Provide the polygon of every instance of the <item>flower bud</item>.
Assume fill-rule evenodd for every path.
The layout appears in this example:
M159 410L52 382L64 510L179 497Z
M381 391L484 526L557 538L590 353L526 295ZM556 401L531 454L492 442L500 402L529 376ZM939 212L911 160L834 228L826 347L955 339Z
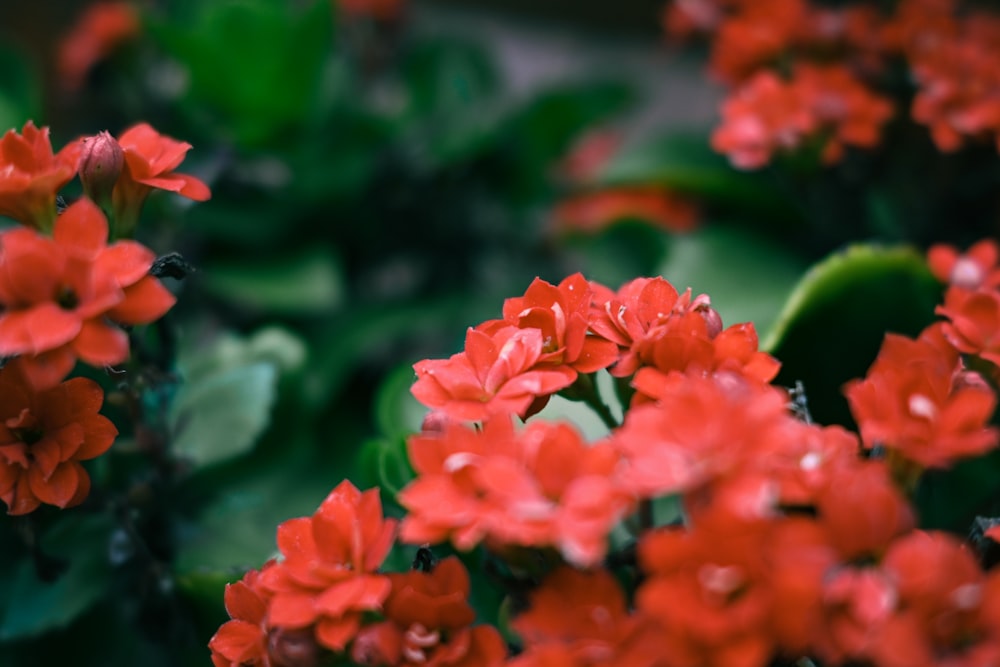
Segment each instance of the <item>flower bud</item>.
M313 631L309 628L303 629L272 628L268 635L268 654L274 667L318 667L323 661L322 650L313 635Z
M83 140L83 155L79 173L85 194L93 201L101 205L109 200L114 186L123 168L124 162L124 152L116 139L106 131Z

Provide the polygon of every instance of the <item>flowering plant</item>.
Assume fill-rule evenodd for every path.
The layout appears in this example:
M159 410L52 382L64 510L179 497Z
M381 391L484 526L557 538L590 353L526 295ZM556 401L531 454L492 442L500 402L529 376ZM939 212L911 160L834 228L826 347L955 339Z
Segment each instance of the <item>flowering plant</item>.
M1000 665L1000 419L1000 256L989 186L997 183L993 14L947 1L855 2L834 10L806 0L678 0L664 11L670 34L709 37L712 75L730 89L715 131L653 141L637 123L630 138L601 125L628 97L623 85L586 82L511 97L479 45L403 31L421 10L398 1L248 0L238 3L90 3L46 55L56 67L37 98L0 77L0 185L0 510L0 667L30 664L318 667L322 665L874 667Z

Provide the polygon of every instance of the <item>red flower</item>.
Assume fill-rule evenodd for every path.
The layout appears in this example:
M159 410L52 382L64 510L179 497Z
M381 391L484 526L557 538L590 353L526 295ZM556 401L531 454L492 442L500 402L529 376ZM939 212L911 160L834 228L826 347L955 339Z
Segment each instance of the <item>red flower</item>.
M56 196L59 190L75 176L81 159L81 147L78 141L69 144L56 154L52 151L48 128L37 129L32 122L28 120L20 135L10 129L0 140L0 214L45 231L49 231L56 216Z
M618 489L613 478L619 462L617 454L605 444L588 445L571 426L534 421L521 431L515 431L510 419L501 417L486 422L481 431L456 423L447 424L441 433L427 433L412 437L408 444L410 460L418 476L397 497L409 513L401 526L401 540L412 543L437 543L450 539L460 550L468 550L485 538L494 546L555 546L569 562L586 566L597 564L605 554L608 533L632 508L633 500Z
M802 144L804 137L815 131L817 120L800 88L782 80L771 71L761 71L736 90L722 105L722 123L711 136L712 148L728 156L733 166L739 169L755 169L766 165L777 152L794 150Z
M116 222L116 230L121 234L129 233L135 227L144 201L152 189L167 190L196 201L204 201L210 198L211 194L207 186L196 177L175 172L192 146L160 134L145 122L125 130L117 140L125 155L125 165L112 193Z
M588 233L597 233L617 222L634 219L650 223L669 232L686 232L694 229L698 222L698 209L692 201L672 192L659 188L619 188L579 194L562 201L553 211L552 215L556 228L563 231L578 231Z
M612 444L621 452L627 463L622 473L623 484L643 498L691 492L725 478L747 476L764 480L768 462L775 454L789 448L798 435L799 423L787 413L785 394L771 387L747 382L736 375L720 374L708 377L674 375L673 385L656 404L643 404L628 410L624 424L611 438ZM748 506L738 514L756 514L766 508ZM765 502L766 495L758 499Z
M97 384L85 378L74 378L49 389L37 391L14 369L8 367L0 371L0 497L7 505L9 514L27 514L43 503L65 508L81 503L89 493L90 477L80 462L99 456L110 447L117 433L113 424L98 412L103 401L103 393Z
M268 651L266 615L269 595L260 585L260 572L251 570L246 573L241 581L226 586L224 598L226 610L232 620L224 623L210 640L209 646L214 667L271 667L272 663ZM269 561L260 571L273 566L275 561Z
M93 365L100 366L120 363L128 357L128 339L123 331L109 324L107 320L133 325L149 323L161 317L176 300L158 280L147 273L155 256L150 250L134 242L124 241L106 246L108 231L106 220L95 204L84 198L71 205L57 220L52 239L26 228L11 229L0 235L0 355L27 355L22 359L24 371L38 384L52 384L65 377L77 357Z
M823 67L800 65L795 70L793 84L799 91L814 117L820 130L825 132L826 138L822 156L824 163L830 164L838 161L842 158L845 145L867 148L875 147L880 139L880 128L893 114L893 107L887 98L872 93L845 66L837 65Z
M672 386L671 373L704 374L723 372L737 374L749 380L767 384L777 375L780 364L773 356L758 350L758 338L752 323L734 325L711 337L706 319L696 312L690 312L673 320L670 327L663 331L661 337L646 343L642 356L650 359L651 366L640 368L636 373L632 383L637 390L632 403L661 398Z
M471 627L476 614L467 601L470 590L469 575L461 561L453 556L438 562L431 572L414 571L388 575L392 583L392 590L384 605L385 621L363 628L353 642L351 656L354 662L363 665L449 667L489 667L503 664L506 654L506 647L498 631L490 626Z
M855 380L847 384L844 390L866 447L881 445L924 467L947 468L958 458L981 454L997 445L998 430L986 426L996 404L995 395L984 385L959 383L961 367L956 353L942 337L940 326L931 326L916 341L892 334L887 335L878 357L864 380Z
M524 329L538 329L544 340L542 354L536 363L539 368L547 366L560 367L567 366L578 372L591 373L609 366L618 360L618 350L615 344L599 337L588 335L588 326L593 289L581 274L577 273L566 278L557 287L537 277L522 296L506 299L503 308L503 319L484 322L476 329L492 334L509 325Z
M639 614L629 613L624 595L612 575L601 569L585 572L563 567L547 576L539 587L530 594L528 610L516 617L511 624L524 641L524 652L510 663L511 667L587 667L591 666L648 667L659 664L666 652L652 631L650 623Z
M353 17L370 17L378 20L387 21L398 19L402 14L405 4L405 0L334 0L334 5L343 13Z
M690 289L682 295L664 278L638 278L622 286L616 294L605 288L595 289L594 305L591 314L591 329L598 335L616 344L621 350L620 360L610 369L611 376L627 377L635 373L640 366L652 364L651 349L653 342L686 325L678 323L691 314L704 319L704 335L712 339L722 330L722 322L705 294L692 299Z
M981 572L970 552L953 537L937 533L915 532L893 544L883 563L883 568L896 586L898 601L897 610L881 628L872 652L877 664L883 667L933 667L940 665L971 667L1000 664L1000 573L994 571L988 577Z
M667 664L686 667L764 667L776 651L777 639L771 625L771 611L776 606L771 577L775 571L771 562L772 525L768 522L744 522L728 517L720 521L695 525L693 530L660 530L645 534L639 546L639 563L647 577L636 591L637 608L657 621L661 654L671 657Z
M953 286L946 291L943 304L936 307L935 312L950 320L942 325L943 332L949 343L962 353L976 355L1000 367L1000 291L989 289L981 289L973 291Z
M76 91L84 84L86 76L95 65L109 56L121 45L137 35L140 29L139 15L131 2L96 2L87 6L68 32L59 43L56 61L56 66L62 86L70 91Z
M270 626L290 630L314 627L315 639L321 645L333 651L343 651L360 627L363 612L379 610L390 591L390 579L375 573L392 547L396 525L395 520L383 518L378 489L372 489L363 493L345 480L333 490L311 517L291 519L278 527L278 546L285 559L261 573L261 586L272 594L269 604L267 621Z
M549 365L542 363L544 355L555 350L547 350L541 329L508 326L497 329L490 334L471 328L466 332L465 351L445 360L425 360L413 365L418 378L411 388L413 396L423 404L458 420L480 421L496 414L517 414L524 417L535 399L546 397L572 384L577 376L577 371L566 365Z
M711 71L719 78L728 83L738 83L745 80L763 67L776 62L792 49L798 32L806 17L806 3L801 0L756 0L738 3L737 11L721 24L714 39L710 65Z
M942 244L933 245L928 251L927 259L930 270L939 281L967 290L975 290L982 286L997 287L1000 283L1000 247L994 239L983 239L970 247L963 255L953 246Z

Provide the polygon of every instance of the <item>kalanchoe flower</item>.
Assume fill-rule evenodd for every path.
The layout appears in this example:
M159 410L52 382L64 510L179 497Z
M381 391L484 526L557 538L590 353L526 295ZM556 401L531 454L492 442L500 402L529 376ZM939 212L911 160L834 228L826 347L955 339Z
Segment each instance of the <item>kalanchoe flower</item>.
M110 209L110 200L113 188L120 175L124 165L124 153L117 140L105 131L82 140L82 159L80 167L80 179L86 195L106 211Z
M503 319L484 322L476 328L492 335L510 325L523 329L536 329L541 332L543 344L542 355L536 363L538 368L567 366L580 373L591 373L608 367L618 359L617 345L596 336L588 335L589 317L592 298L592 287L581 274L577 273L566 278L557 286L536 277L523 296L506 299L503 308Z
M0 497L7 505L8 514L27 514L43 503L65 508L82 503L90 491L90 477L80 462L99 456L109 448L117 434L117 430L109 419L97 413L103 401L103 392L95 382L84 378L74 378L49 389L38 391L14 368L8 366L0 371Z
M278 527L278 545L284 560L261 573L261 587L270 593L267 621L270 627L288 630L312 629L317 643L331 651L342 652L357 633L364 613L379 610L390 591L390 579L376 572L392 546L397 522L383 518L378 489L361 492L346 480L333 490L311 517L291 519Z
M215 667L273 667L268 652L268 630L266 619L268 593L259 586L260 572L250 569L241 580L226 586L224 597L225 606L231 620L223 624L211 639L209 645ZM270 560L261 570L265 570L275 564Z
M426 406L439 411L456 420L480 421L497 414L516 414L525 417L533 403L571 385L577 379L577 371L565 364L557 365L540 363L547 352L542 331L536 328L523 329L513 326L506 326L489 333L470 328L467 332L464 351L444 360L425 360L413 365L418 379L410 389L415 398Z
M576 430L568 425L543 422L530 422L523 431L515 431L510 417L497 417L476 430L459 423L446 424L443 431L412 436L408 443L409 458L418 476L397 497L409 513L401 525L401 540L412 543L438 543L449 540L460 550L469 550L484 539L491 545L551 546L559 550L567 561L582 566L596 565L604 556L611 529L634 507L633 499L616 487L615 476L619 461L617 453L605 444L587 445Z
M551 214L556 230L563 232L581 232L591 234L597 233L620 221L629 220L640 220L671 232L685 232L693 230L699 222L698 210L693 201L673 192L659 188L617 188L579 194L561 201Z
M883 446L907 460L925 467L947 468L960 458L979 455L997 445L998 431L987 425L996 404L996 398L988 387L967 382L956 383L962 376L958 355L945 339L950 336L948 325L931 325L916 341L892 333L887 335L878 357L865 378L848 383L844 390L866 447Z
M997 287L1000 283L1000 246L994 239L984 239L969 247L964 254L952 245L936 244L928 250L927 259L930 270L937 279L943 283L968 290L975 290L982 286Z
M206 185L196 177L175 172L192 146L160 134L147 123L141 123L125 130L117 140L124 152L125 166L113 190L113 203L116 231L118 236L130 234L138 220L144 202L151 189L160 189L172 192L196 201L204 201L210 198L211 193Z
M886 667L935 667L939 665L970 667L1000 663L1000 571L982 574L969 549L948 534L916 531L894 543L881 565L895 586L898 601L894 612L879 629L872 651L875 664Z
M71 93L82 87L88 74L94 66L111 55L116 49L139 33L140 21L136 6L132 2L118 1L106 1L89 3L67 33L59 42L56 58L56 66L61 85Z
M524 641L524 652L509 663L510 667L589 667L594 666L648 667L671 664L661 659L664 652L649 620L640 613L628 611L624 594L613 576L603 569L582 572L564 566L549 574L529 596L528 609L516 617L511 624Z
M23 369L37 385L51 385L65 377L76 358L97 366L116 364L127 360L129 349L126 333L108 321L131 325L149 323L161 317L176 300L159 281L147 273L155 257L152 251L132 241L123 241L107 246L108 228L106 219L94 203L83 197L58 217L51 239L26 228L14 228L0 235L0 356L22 355Z
M638 278L622 286L617 293L596 284L590 319L591 330L599 336L617 344L620 357L610 370L611 376L622 377L633 375L640 366L652 364L651 345L677 327L678 322L690 314L704 319L704 335L713 339L722 329L721 317L712 308L707 294L692 298L691 291L679 294L672 284L663 278Z
M415 571L388 574L393 588L384 605L384 621L362 628L352 644L351 657L356 664L373 666L474 667L496 667L504 663L507 647L496 628L484 625L471 627L476 615L469 603L470 581L465 566L453 555L442 560L429 572Z
M981 288L974 291L958 287L951 287L946 291L943 304L937 306L934 312L948 319L942 326L944 337L958 352L975 355L1000 367L1000 290Z
M48 128L39 129L29 120L20 134L10 129L0 140L0 214L46 232L50 231L56 216L56 195L76 174L81 157L81 146L79 142L70 143L57 153L53 154Z

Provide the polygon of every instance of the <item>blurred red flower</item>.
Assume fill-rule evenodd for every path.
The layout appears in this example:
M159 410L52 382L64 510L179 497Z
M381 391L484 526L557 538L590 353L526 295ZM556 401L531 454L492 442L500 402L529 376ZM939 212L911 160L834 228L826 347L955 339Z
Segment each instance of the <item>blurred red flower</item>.
M79 462L97 457L110 447L118 432L110 420L98 413L103 401L103 392L95 382L85 378L73 378L54 387L38 391L14 368L0 369L0 497L7 505L9 514L27 514L43 503L64 508L80 504L88 496L91 478Z
M667 663L661 660L666 651L653 631L650 623L640 613L629 613L623 593L612 575L601 568L585 572L562 566L544 578L540 586L529 594L528 608L510 623L524 641L524 652L509 663L511 667L589 667L593 666L644 667Z
M362 628L352 644L351 659L359 665L384 666L471 667L495 667L503 664L507 653L505 643L496 628L484 625L471 627L476 614L468 602L470 583L468 573L460 560L453 556L436 563L431 572L414 571L388 574L393 587L384 604L384 621Z
M439 543L450 539L459 550L468 550L484 539L491 545L499 547L518 545L557 548L568 562L587 567L600 562L607 549L607 537L615 525L634 507L633 499L618 488L614 479L620 457L606 444L588 445L574 428L566 424L534 422L517 432L508 416L486 421L480 431L459 423L448 423L441 432L414 435L408 443L409 457L418 477L399 493L398 501L409 511L401 526L401 540L412 543Z
M46 232L50 231L56 216L56 195L76 174L81 160L82 148L79 142L70 143L54 155L47 127L37 129L32 121L27 121L20 134L11 128L0 140L0 214Z
M75 357L95 366L116 364L126 360L129 350L127 334L108 321L131 325L149 323L161 317L175 302L173 295L148 271L154 259L152 251L132 241L121 241L107 246L108 228L106 219L94 203L83 197L57 218L51 239L26 228L14 228L0 235L0 356L22 355L22 368L38 385L55 384L71 370ZM47 355L39 363L36 355Z
M1000 246L994 239L984 239L970 246L963 254L953 246L938 243L928 250L927 259L930 270L938 280L952 286L974 291L980 287L1000 287Z
M685 232L693 230L699 222L698 208L691 200L661 188L621 188L577 194L560 202L551 213L556 229L563 232L576 231L588 233L596 233L618 222L626 220L639 220L671 232Z
M880 445L923 467L947 468L960 458L981 454L997 445L998 431L987 425L996 404L996 397L984 383L955 382L962 377L958 354L943 337L951 337L948 324L931 326L916 340L893 334L887 335L878 356L864 380L855 380L845 385L844 391L866 447L871 448ZM949 311L966 331L969 327L959 311Z
M94 66L109 56L124 43L137 36L141 28L138 12L131 2L94 2L86 7L59 44L56 59L56 66L60 82L64 88L72 92L82 87L88 74Z

